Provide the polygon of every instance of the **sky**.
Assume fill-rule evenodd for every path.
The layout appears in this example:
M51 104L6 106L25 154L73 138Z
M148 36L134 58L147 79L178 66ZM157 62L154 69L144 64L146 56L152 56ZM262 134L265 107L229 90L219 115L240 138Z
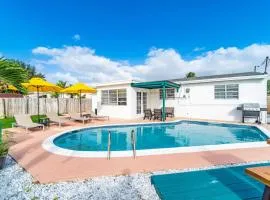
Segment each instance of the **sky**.
M181 78L189 71L196 72L196 76L251 71L254 65L259 65L266 56L270 56L270 17L269 12L270 0L236 0L232 1L224 0L192 0L188 1L172 0L138 0L134 1L122 0L107 1L103 0L48 0L44 1L28 0L2 0L1 4L0 21L1 26L0 33L0 55L9 58L19 59L36 66L39 71L45 74L47 79L51 81L63 80L73 83L79 81L91 84L124 80L155 80Z

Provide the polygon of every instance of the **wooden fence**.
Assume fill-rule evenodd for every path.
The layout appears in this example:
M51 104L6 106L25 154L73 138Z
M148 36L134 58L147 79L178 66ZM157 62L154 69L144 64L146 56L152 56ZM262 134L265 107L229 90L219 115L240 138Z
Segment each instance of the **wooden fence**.
M15 114L27 114L36 115L38 107L37 106L38 99L36 98L0 98L0 116L12 116ZM40 114L45 114L49 112L58 112L58 110L60 114L72 112L79 112L79 99L77 98L40 98ZM92 108L92 103L91 99L82 99L82 111L85 112L90 111Z

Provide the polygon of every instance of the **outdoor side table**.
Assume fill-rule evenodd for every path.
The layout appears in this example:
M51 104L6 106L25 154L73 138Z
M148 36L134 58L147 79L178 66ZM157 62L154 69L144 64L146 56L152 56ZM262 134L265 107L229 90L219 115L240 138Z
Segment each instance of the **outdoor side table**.
M40 118L38 123L43 124L45 126L49 127L50 125L49 121L50 122L49 118L45 117L41 118Z
M270 166L262 166L264 167L259 167L247 168L245 171L248 175L257 180L265 185L265 187L262 200L269 200L270 198Z

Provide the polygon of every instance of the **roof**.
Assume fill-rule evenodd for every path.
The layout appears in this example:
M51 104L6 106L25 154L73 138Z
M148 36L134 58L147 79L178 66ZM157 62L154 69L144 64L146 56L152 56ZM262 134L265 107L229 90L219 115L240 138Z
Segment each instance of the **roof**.
M187 78L173 79L169 81L178 81L182 82L187 81L199 80L210 79L229 78L242 77L255 76L262 75L266 75L265 73L257 72L242 72L244 73L239 73L223 74L217 75L203 76L191 78Z
M157 89L165 87L166 88L177 88L177 90L180 86L179 84L166 80L162 80L164 81L153 81L147 82L131 83L132 88L133 87L141 88L152 89Z

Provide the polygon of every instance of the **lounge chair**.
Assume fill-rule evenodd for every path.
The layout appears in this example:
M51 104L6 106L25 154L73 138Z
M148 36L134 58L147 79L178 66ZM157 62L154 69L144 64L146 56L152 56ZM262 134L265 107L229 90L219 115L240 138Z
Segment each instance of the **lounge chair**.
M52 113L48 113L45 115L49 118L49 122L52 123L56 123L60 126L58 127L61 127L61 125L68 122L68 120L66 119L62 119L64 118L59 117L57 113L51 112Z
M83 116L88 116L93 119L105 119L109 120L109 116L97 115L92 111L88 112L90 113L87 112L83 113Z
M81 117L80 113L69 113L70 117L71 120L80 121L84 122L82 123L85 124L85 121L91 121L91 118L90 117L82 116Z
M25 128L27 133L30 128L33 128L42 127L42 128L44 132L44 128L45 128L43 124L36 123L35 124L32 120L30 115L20 114L16 115L14 115L14 116L16 123L13 124L13 128L14 126L18 127L22 127Z
M173 117L174 117L174 107L167 107L165 108L166 112L166 117L170 117L168 116Z
M154 120L158 119L162 120L162 109L154 109Z
M144 119L143 117L144 120L147 119L151 120L153 115L151 109L145 109L144 112Z

